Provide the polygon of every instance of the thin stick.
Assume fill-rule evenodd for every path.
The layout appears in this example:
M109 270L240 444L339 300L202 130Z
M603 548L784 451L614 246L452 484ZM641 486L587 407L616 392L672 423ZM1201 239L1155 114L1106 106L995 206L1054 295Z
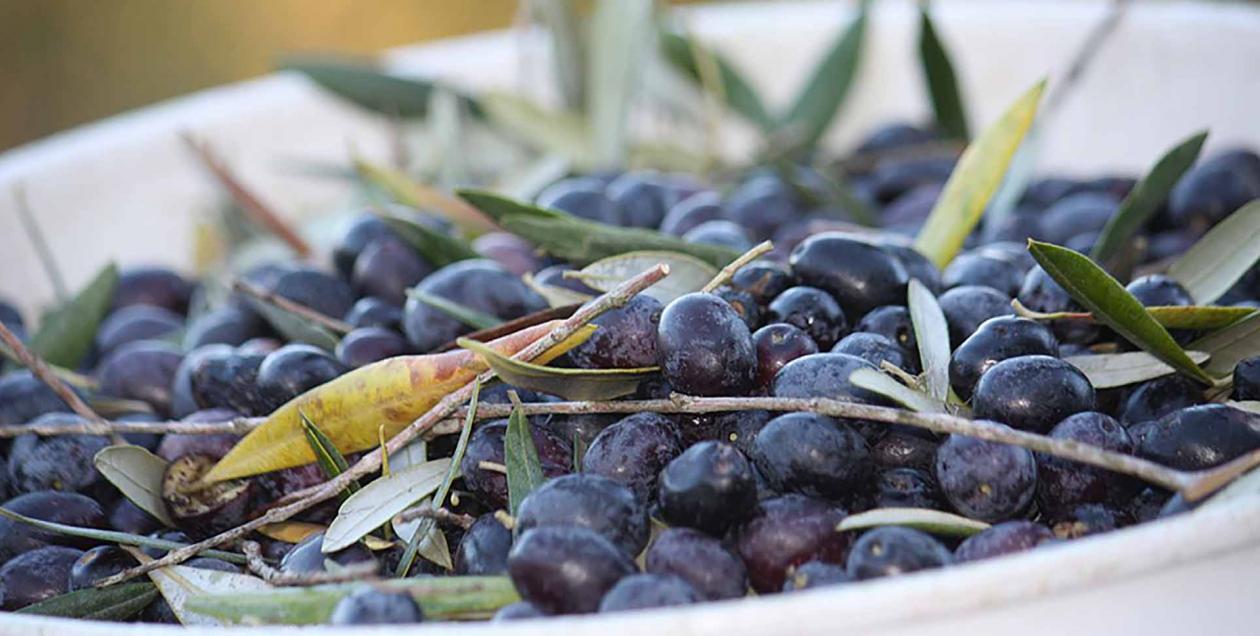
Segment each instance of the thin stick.
M171 551L160 559L135 567L99 581L97 587L113 585L158 568L181 563L203 551L241 538L264 525L283 521L337 495L352 481L379 469L383 450L379 448L362 457L356 464L333 479L290 496L292 503L272 508L258 518L180 550ZM569 337L603 312L623 305L640 292L669 274L668 266L659 264L584 305L572 316L545 336L530 344L513 357L518 360L530 361ZM486 371L477 378L445 397L427 412L391 439L386 448L395 453L454 412L470 398L478 383L484 384L495 377L493 371Z
M406 510L394 517L394 523L403 523L420 518L429 518L437 522L460 527L467 530L477 519L471 515L462 513L457 513L445 508L434 508L427 501L424 505Z
M46 385L77 414L85 419L89 425L90 434L108 436L113 444L125 444L121 437L111 429L110 424L83 401L73 389L54 372L44 360L35 354L4 324L0 322L0 338L17 357L23 366L30 370L38 379Z
M183 139L202 163L228 192L234 201L243 208L250 218L264 227L288 245L302 258L308 258L312 252L311 248L289 224L243 184L217 155L207 141L197 139L193 134L185 133Z
M335 571L297 572L285 572L278 570L267 563L263 557L260 545L253 541L244 541L242 547L248 569L268 583L278 586L304 586L372 580L378 579L377 572L378 565L374 562L353 563Z
M27 198L24 186L17 186L13 194L16 200L18 217L38 257L58 300L64 302L69 296L64 278L42 230L35 219Z
M126 434L131 433L163 434L170 433L193 435L232 434L245 434L260 425L267 418L239 418L234 420L215 422L193 422L171 421L152 422L108 421L104 423L109 432ZM29 434L44 436L75 435L100 435L102 429L100 423L79 423L51 424L27 423L28 424L0 426L0 439Z
M721 286L727 284L738 270L763 255L773 250L774 246L771 241L765 241L750 249L720 270L717 275L700 290L706 292L711 292Z
M325 328L340 334L346 334L353 330L353 326L341 320L327 316L309 307L242 280L235 280L233 284L233 290L246 294L258 300L299 316L316 323Z

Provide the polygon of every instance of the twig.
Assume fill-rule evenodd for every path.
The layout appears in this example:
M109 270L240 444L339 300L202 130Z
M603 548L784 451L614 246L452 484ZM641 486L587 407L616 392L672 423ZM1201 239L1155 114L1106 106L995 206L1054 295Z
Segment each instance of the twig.
M483 461L478 462L477 467L482 470L504 474L507 475L507 469L505 465L501 463L488 461Z
M437 522L457 526L466 530L477 520L472 515L454 512L446 508L434 508L427 501L424 505L406 510L394 517L394 523L403 523L420 518L429 518Z
M182 549L171 551L160 559L119 573L98 582L97 587L113 585L158 568L181 563L203 551L241 538L264 525L283 521L337 495L351 482L379 469L381 460L381 448L362 456L355 465L335 478L317 486L305 489L291 496L292 503L273 508L251 521ZM569 337L603 312L623 305L640 292L669 274L668 266L659 264L585 305L572 316L545 336L527 346L513 357L518 360L530 361ZM496 377L492 371L485 371L477 378L442 399L426 413L393 437L387 445L390 452L396 452L449 416L469 399L478 383L484 383Z
M178 421L140 422L111 420L103 423L109 432L126 434L131 433L164 434L169 433L193 435L232 434L245 434L260 425L267 418L239 418L233 420L217 422L186 422ZM26 434L34 434L42 436L75 435L101 435L102 423L46 424L34 423L0 426L0 439L15 437Z
M27 348L23 342L4 324L0 322L0 338L17 357L23 366L30 370L38 379L46 385L77 414L85 419L89 425L90 434L108 436L113 444L122 444L126 443L118 434L112 431L108 422L88 406L69 385L56 375L46 362Z
M1046 98L1041 117L1048 120L1061 106L1076 86L1107 40L1114 32L1127 10L1130 0L1111 0L1107 12L1088 34L1073 58L1062 80L1054 87Z
M283 241L302 258L308 258L312 252L311 248L289 224L243 184L216 154L208 142L198 139L190 133L184 133L183 139L204 165L215 177L221 186L225 188L236 203L241 206L250 218L264 227Z
M297 572L285 572L278 570L267 563L263 557L260 545L254 541L243 541L242 546L248 569L268 583L279 586L304 586L361 581L377 579L377 564L373 561L349 564L335 571Z
M14 191L19 219L38 257L58 300L64 302L69 296L63 275L41 229L35 219L28 201L24 187L18 186Z
M764 241L749 250L721 269L715 277L702 287L701 291L710 292L728 283L738 270L761 256L773 250L774 246L771 241Z
M323 327L340 334L346 334L353 330L353 326L341 320L327 316L309 307L242 280L235 280L233 284L233 290L246 294L262 302L272 305L318 324Z

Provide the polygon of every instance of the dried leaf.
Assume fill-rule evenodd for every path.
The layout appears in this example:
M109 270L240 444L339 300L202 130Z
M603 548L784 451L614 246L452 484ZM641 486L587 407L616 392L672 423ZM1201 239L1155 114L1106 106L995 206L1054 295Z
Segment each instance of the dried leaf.
M1096 241L1089 256L1096 262L1105 263L1118 253L1121 247L1128 242L1132 235L1143 226L1165 200L1180 178L1196 161L1208 133L1204 130L1183 141L1166 152L1137 184L1124 200L1117 211L1109 220Z
M15 613L67 618L72 618L102 621L125 621L136 615L151 603L159 594L152 582L142 582L111 586L104 588L88 588L66 593L20 609Z
M374 530L389 522L396 515L432 493L441 483L451 463L450 458L441 458L394 472L371 482L343 502L336 517L328 527L321 549L325 554L336 552L353 544Z
M518 513L520 503L537 487L542 484L545 480L537 450L533 440L528 419L518 406L511 412L504 440L510 514L514 516Z
M250 593L205 595L191 598L186 606L191 610L232 624L317 625L328 621L338 600L361 587L358 583L309 587L278 588ZM487 618L498 609L520 599L507 576L488 577L452 576L389 580L378 583L383 587L408 592L424 609L427 618L442 620Z
M1255 200L1240 208L1215 226L1202 237L1169 268L1168 274L1182 285L1197 302L1209 303L1219 298L1260 260L1260 200Z
M862 2L857 17L839 37L815 67L810 77L780 122L779 130L786 131L792 148L809 148L815 145L827 130L847 95L855 77L862 48L867 17L867 2Z
M119 278L118 267L112 263L102 268L90 282L71 299L60 306L45 313L39 328L32 337L28 345L32 352L51 364L71 369L77 368L90 350L101 321L111 306Z
M937 33L925 2L920 7L919 55L929 96L932 103L937 128L947 136L964 141L968 140L970 136L965 107L952 61Z
M102 476L118 489L124 497L169 528L175 527L162 498L162 482L167 466L165 461L142 447L131 445L117 445L104 448L95 455L93 463Z
M1189 377L1208 385L1212 384L1212 379L1182 349L1163 326L1154 320L1143 305L1117 281L1085 256L1066 248L1030 240L1029 251L1046 272L1076 300L1094 315L1095 319L1110 327L1131 343L1148 352Z
M648 269L662 263L669 267L669 274L663 279L641 292L666 304L683 295L700 290L718 274L718 269L706 262L687 254L665 251L634 251L601 259L581 269L580 280L590 287L600 291L608 291Z
M862 368L853 372L850 377L850 382L856 386L874 392L890 399L913 411L925 413L947 413L944 400L936 400L930 395L904 385L885 373L870 368Z
M1084 373L1096 389L1112 388L1142 382L1174 373L1175 369L1147 352L1138 351L1132 352L1074 356L1063 359ZM1195 364L1201 364L1209 359L1209 354L1203 351L1193 350L1185 352Z
M477 354L506 382L514 386L559 396L571 400L608 400L634 393L640 383L656 374L659 367L651 367L627 369L577 369L550 367L515 360L496 352L482 343L462 338L457 341L460 346Z
M465 385L486 368L479 357L465 351L452 351L445 353L391 358L359 368L304 393L277 409L258 427L237 444L203 479L211 482L253 475L311 463L316 459L306 442L299 418L299 410L320 423L323 431L342 454L374 448L378 443L378 428L384 424L387 437L392 437L427 411L447 394ZM559 325L558 320L529 328L489 343L494 349L506 354L515 354ZM540 357L545 363L589 338L592 329L584 329Z
M989 528L990 524L954 514L931 509L915 508L878 508L846 517L837 527L837 531L851 531L886 526L904 526L937 535L953 537L969 537Z
M943 269L955 256L984 213L986 207L1001 183L1016 151L1033 122L1039 100L1046 84L1043 79L1025 93L998 119L965 149L927 220L920 230L915 242L915 248Z
M506 198L490 192L474 190L458 190L458 195L493 218L505 229L527 240L545 252L579 265L589 264L599 259L635 251L668 251L691 255L717 267L724 266L740 255L736 250L718 246L688 243L677 237L669 236L653 230L617 227L578 218L556 210L548 210Z
M942 310L932 292L916 279L911 279L908 289L908 306L916 338L921 365L923 369L927 393L939 402L944 403L948 397L950 386L949 380L950 346L948 327Z

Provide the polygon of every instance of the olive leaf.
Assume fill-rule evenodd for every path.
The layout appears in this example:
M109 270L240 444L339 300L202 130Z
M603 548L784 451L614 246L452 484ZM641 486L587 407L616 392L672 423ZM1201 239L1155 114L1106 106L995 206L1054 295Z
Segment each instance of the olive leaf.
M321 325L316 323L305 317L278 306L250 297L251 306L279 333L287 340L309 344L330 352L334 350L341 339L330 330Z
M828 129L848 94L856 74L863 43L869 2L863 1L854 20L839 36L815 67L810 76L779 123L778 132L785 133L790 146L795 149L812 148Z
M1212 357L1204 367L1210 373L1221 375L1231 373L1237 364L1244 359L1260 354L1260 311L1246 318L1218 331L1198 339L1187 347L1192 350L1205 351Z
M955 256L982 216L988 203L1002 182L1013 157L1033 122L1045 84L1043 79L1017 99L998 120L993 123L965 149L944 187L942 193L916 238L914 247L941 268L945 267Z
M990 524L954 514L931 509L917 508L895 508L879 508L848 516L837 525L836 531L852 531L884 526L903 526L942 536L957 537L968 537L988 529Z
M257 594L264 593L273 588L260 578L240 573L196 568L188 566L174 565L159 568L146 573L182 625L220 626L224 624L220 619L197 612L188 606L188 601L195 596L235 593ZM154 560L135 548L124 548L143 564Z
M280 70L294 71L304 75L326 90L361 107L390 117L419 118L427 117L431 96L437 85L432 79L402 77L386 72L371 62L325 57L295 57L283 60L279 65ZM461 99L477 114L476 104L469 96L461 95Z
M650 47L653 34L653 2L649 0L596 0L590 24L589 56L586 79L586 103L595 155L601 167L617 167L623 165L628 151L628 116L636 94L644 60L643 50Z
M1182 285L1197 302L1209 303L1220 297L1260 260L1260 198L1244 205L1211 229L1169 267L1168 274Z
M774 117L770 114L756 90L730 62L716 52L706 47L690 35L682 32L664 30L659 33L659 43L664 59L685 77L702 89L706 87L701 80L699 56L707 56L717 67L722 97L729 108L765 132L772 132L775 126Z
M1085 256L1064 247L1030 240L1029 251L1046 272L1076 300L1094 315L1095 319L1110 327L1131 343L1150 353L1185 375L1208 385L1214 380L1188 356L1163 326L1153 319L1142 304L1117 281Z
M349 469L349 463L328 437L299 409L299 416L306 439L322 471L327 479L333 479ZM340 494L343 500L347 497L360 489L360 484L355 480L350 482Z
M504 440L506 475L509 499L509 511L512 516L517 515L520 504L526 496L545 481L538 453L533 440L528 419L518 405L510 415Z
M920 5L920 22L918 48L920 61L935 117L936 127L947 136L964 141L968 140L970 136L965 107L952 61L937 33L926 3Z
M1229 326L1249 316L1256 311L1254 308L1234 306L1157 306L1148 308L1148 312L1159 324L1169 329L1214 330Z
M601 259L583 268L578 278L588 286L599 291L608 291L648 269L662 263L669 267L669 274L662 280L644 290L643 294L657 299L666 304L683 295L700 290L718 274L718 268L693 256L677 252L646 250L629 252Z
M451 351L445 353L394 357L361 367L303 393L277 409L243 439L202 478L209 483L309 464L316 460L306 440L300 421L299 410L320 423L321 429L341 452L348 453L371 449L379 444L379 429L384 425L386 437L392 437L425 413L445 396L470 382L486 367L479 357L465 351ZM503 353L514 354L554 330L560 321L551 321L517 331L487 344ZM585 341L594 327L578 332L537 358L544 363Z
M917 343L927 393L939 402L944 403L949 393L950 338L944 314L932 292L917 279L912 279L908 286L908 307Z
M1252 413L1260 414L1260 400L1250 400L1234 401L1230 400L1225 402L1227 406Z
M201 595L189 598L187 608L203 615L215 617L229 624L266 625L314 625L327 623L339 599L361 588L361 584L337 584L308 587L277 588L249 593ZM426 618L443 620L487 618L500 608L520 599L507 576L446 576L387 580L375 583L383 588L407 592L424 608Z
M458 195L494 219L505 229L521 237L548 253L579 265L589 264L600 259L629 252L647 250L677 252L693 256L718 267L724 266L739 256L740 252L725 247L691 243L653 230L617 227L578 218L556 210L549 210L512 200L490 192L474 190L458 190Z
M585 68L587 60L586 43L575 0L530 0L527 4L528 9L549 33L552 46L552 58L561 95L567 108L580 112L586 109L586 73Z
M1063 359L1085 374L1094 388L1099 389L1119 387L1149 380L1177 372L1172 367L1145 351L1072 356ZM1201 364L1209 359L1210 355L1204 351L1190 350L1185 353L1195 364Z
M103 621L125 621L135 616L152 602L159 594L152 582L142 582L111 586L104 588L89 588L69 592L17 610L15 613Z
M887 374L870 368L859 368L851 374L849 380L853 385L873 392L888 398L913 411L925 413L948 413L944 401L938 400L923 392L902 384Z
M435 212L447 219L469 236L474 236L497 229L493 223L477 210L459 199L434 188L417 182L399 171L360 159L354 159L354 170L363 181L387 194L394 201L417 210ZM432 250L439 250L447 258L462 259L460 246L452 240L438 244L439 239L432 237L423 237ZM402 235L409 241L420 238L414 230Z
M396 569L396 576L406 577L418 553L448 569L453 569L444 535L431 518L421 518L409 532L400 527L398 523L394 524L396 533L407 540L407 547ZM474 385L468 408L468 413L450 460L450 465L446 474L431 499L434 506L441 507L445 502L453 481L460 473L460 467L468 445L479 404L481 384L479 380ZM434 557L445 554L444 562Z
M481 343L461 337L456 343L461 347L478 354L501 379L514 386L559 396L571 400L608 400L634 393L641 382L652 377L659 371L659 367L649 367L625 369L577 369L550 367L516 360L497 352Z
M407 295L420 301L438 310L449 317L467 326L477 330L490 329L502 324L503 320L494 315L479 311L457 303L446 298L425 292L415 288L407 290Z
M459 239L416 222L400 217L377 212L377 216L427 261L435 267L440 267L463 260L481 257L469 244Z
M90 350L101 321L111 306L119 278L118 267L111 262L99 271L91 281L71 299L43 315L39 328L31 338L28 346L32 352L51 364L71 369L77 368Z
M374 530L391 521L394 516L432 493L438 488L451 464L450 458L440 458L393 472L366 485L343 502L336 517L326 531L321 550L326 554L336 552L353 544Z
M588 169L597 164L585 118L574 112L548 110L529 100L514 94L489 90L481 96L481 102L490 123L522 143L546 154L564 157L574 167Z
M103 448L94 457L93 464L101 475L119 490L124 497L169 528L175 527L162 498L162 482L168 463L141 446L129 445L116 445Z
M170 550L186 547L187 544L146 536L117 531L67 525L28 517L4 508L0 506L0 517L5 517L15 522L30 526L51 533L88 539L100 542L131 546L151 547L163 550ZM212 549L203 551L201 555L211 557L238 564L245 564L245 558L239 554Z
M1198 157L1208 132L1202 131L1181 142L1166 152L1134 187L1122 202L1116 213L1111 217L1095 242L1089 257L1096 262L1104 263L1113 257L1135 232L1139 230L1159 208L1183 174L1192 166Z

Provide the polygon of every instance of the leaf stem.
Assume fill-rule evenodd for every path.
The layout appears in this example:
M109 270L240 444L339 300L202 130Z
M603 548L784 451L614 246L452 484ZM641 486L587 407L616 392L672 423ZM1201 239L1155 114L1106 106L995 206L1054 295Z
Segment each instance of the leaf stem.
M206 550L237 540L265 525L285 520L335 496L353 480L376 471L381 464L381 448L362 456L355 465L337 477L322 484L296 492L286 499L292 502L272 508L255 519L192 545L170 552L161 558L103 579L97 583L97 587L112 585L159 568L181 563ZM669 266L658 264L585 305L549 333L518 352L515 357L527 361L539 356L567 338L606 310L622 306L640 292L669 274ZM493 372L487 371L441 400L426 413L393 437L386 447L395 453L447 418L469 400L478 383L483 383L495 378Z

